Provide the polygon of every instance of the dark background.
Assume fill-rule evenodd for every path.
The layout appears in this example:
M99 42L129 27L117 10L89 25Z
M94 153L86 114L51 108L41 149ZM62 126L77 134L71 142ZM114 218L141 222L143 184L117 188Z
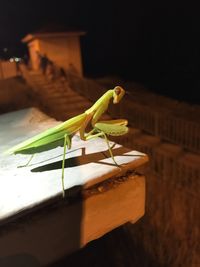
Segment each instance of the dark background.
M25 53L25 48L20 41L27 33L34 32L47 25L64 25L68 29L83 30L88 33L81 39L83 56L84 72L85 76L96 77L111 75L116 75L128 81L133 81L140 82L150 89L155 91L175 98L193 103L199 103L200 77L200 18L198 5L195 6L191 1L151 1L147 0L129 1L117 1L111 0L91 1L87 0L45 1L34 1L30 0L24 1L16 1L6 0L0 2L0 57L21 56ZM3 50L6 47L8 51Z

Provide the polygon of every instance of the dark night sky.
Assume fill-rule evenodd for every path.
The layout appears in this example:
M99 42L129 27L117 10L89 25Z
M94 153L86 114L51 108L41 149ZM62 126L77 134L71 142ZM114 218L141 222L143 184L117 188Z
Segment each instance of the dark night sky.
M200 19L198 6L194 6L188 1L148 1L150 0L126 1L103 0L99 1L90 0L42 1L31 1L33 0L20 1L2 0L0 4L0 56L4 47L8 47L11 54L17 54L21 52L23 47L19 40L29 32L32 32L46 25L55 23L64 25L71 29L81 29L87 32L86 36L82 38L82 46L84 69L86 75L98 76L111 74L120 76L124 79L138 81L159 92L178 97L198 103L198 93L200 86ZM187 89L188 93L183 94L183 89Z

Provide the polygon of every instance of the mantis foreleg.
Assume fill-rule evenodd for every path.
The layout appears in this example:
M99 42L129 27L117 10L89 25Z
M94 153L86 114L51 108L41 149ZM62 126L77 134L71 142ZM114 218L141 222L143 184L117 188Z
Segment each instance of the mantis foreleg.
M118 165L115 160L112 152L112 148L110 146L109 141L107 137L107 135L116 136L118 136L126 134L128 131L128 127L126 126L128 123L128 121L123 119L119 119L117 120L103 121L97 122L94 126L95 128L85 135L86 140L88 140L95 137L102 136L103 136L106 142L111 156L115 164ZM94 131L98 132L97 134L93 134Z

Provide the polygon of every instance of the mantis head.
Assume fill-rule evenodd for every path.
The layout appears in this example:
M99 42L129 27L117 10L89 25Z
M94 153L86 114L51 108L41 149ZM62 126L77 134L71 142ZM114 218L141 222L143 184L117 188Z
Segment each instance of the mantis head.
M112 90L114 91L113 94L113 103L115 104L119 103L123 96L124 96L125 92L125 91L122 87L118 86L117 86Z

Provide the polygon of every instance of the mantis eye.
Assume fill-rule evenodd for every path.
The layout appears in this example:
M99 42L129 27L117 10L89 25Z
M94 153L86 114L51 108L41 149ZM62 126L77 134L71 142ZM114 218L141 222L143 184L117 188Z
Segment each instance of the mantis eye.
M116 95L120 95L121 91L122 91L120 86L116 86L114 90L115 90Z

